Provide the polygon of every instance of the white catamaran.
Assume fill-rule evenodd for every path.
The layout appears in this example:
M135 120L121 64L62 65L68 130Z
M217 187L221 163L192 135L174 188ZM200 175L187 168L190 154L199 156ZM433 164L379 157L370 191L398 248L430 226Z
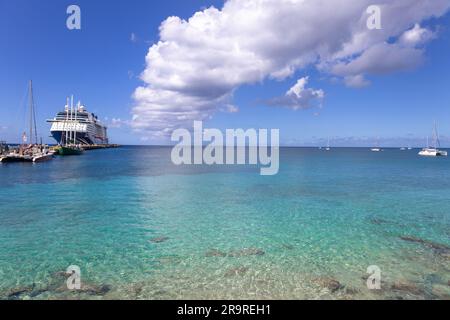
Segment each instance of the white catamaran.
M380 145L379 140L379 138L377 138L377 147L374 147L370 149L372 152L380 152L383 150L378 146Z
M437 149L441 146L440 145L439 136L436 123L435 122L433 137L434 143L434 147L430 147L428 141L428 136L427 139L427 147L422 149L419 153L420 156L436 157L443 156L447 156L447 151Z

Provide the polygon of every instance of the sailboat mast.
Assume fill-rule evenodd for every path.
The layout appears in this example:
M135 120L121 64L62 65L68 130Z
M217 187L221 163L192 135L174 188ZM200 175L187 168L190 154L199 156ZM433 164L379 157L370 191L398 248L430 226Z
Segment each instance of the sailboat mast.
M79 101L75 109L75 123L74 138L74 142L76 145L77 141L77 115L78 109L80 105L80 103Z
M73 123L74 125L73 120L73 94L71 97L71 102L70 115L71 125L71 129L73 129ZM71 130L70 135L70 140L73 141L73 130Z
M34 131L35 141L36 145L38 142L37 131L36 118L34 105L33 90L32 84L32 80L30 80L29 83L29 96L30 116L29 120L30 128L30 142L32 145L33 133L33 128L34 126Z
M437 128L437 124L435 120L434 127L434 146L436 150L440 145L439 141L439 137Z
M64 127L65 127L64 144L65 145L67 145L68 138L67 140L68 132L68 120L69 104L69 97L67 97L66 100L66 108L65 106L66 112L66 119Z
M29 105L30 109L29 122L29 127L30 133L29 131L30 142L31 142L33 130L32 126L33 122L32 115L32 105L31 98L32 84L32 80L30 80L29 83Z

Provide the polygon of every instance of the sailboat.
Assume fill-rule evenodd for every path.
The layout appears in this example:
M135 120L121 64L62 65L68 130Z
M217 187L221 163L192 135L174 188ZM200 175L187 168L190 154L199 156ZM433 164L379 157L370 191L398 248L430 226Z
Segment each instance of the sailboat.
M447 151L437 149L441 146L440 145L439 136L437 128L437 124L435 122L433 136L434 143L434 147L430 148L428 138L427 136L427 147L422 149L418 154L421 156L435 157L442 156L447 156Z
M325 149L326 151L330 151L331 150L330 145L330 140L328 137L327 146Z
M6 143L5 141L0 141L0 162L4 162L3 159L6 158L9 153L9 147Z
M377 140L377 147L371 148L371 151L374 152L380 152L382 151L380 147L379 146L379 137Z
M5 154L9 152L9 147L6 143L5 141L1 141L0 139L0 156Z
M67 103L65 108L66 112L66 130L64 135L61 135L61 140L60 145L57 150L59 155L63 156L74 155L81 155L84 151L77 143L77 113L80 103L78 103L78 107L74 110L73 103L73 95L71 98L71 104L69 109L69 100L67 97ZM69 122L70 126L67 126ZM70 112L70 117L68 116Z
M32 81L30 79L29 86L29 92L28 94L29 98L30 116L29 120L30 122L30 130L29 134L30 144L27 144L28 138L25 132L22 135L22 143L18 149L16 149L0 158L0 162L38 162L50 160L53 158L53 153L49 150L47 146L42 144L42 140L39 145L38 139L35 108L34 104L33 91ZM35 140L33 145L33 135Z

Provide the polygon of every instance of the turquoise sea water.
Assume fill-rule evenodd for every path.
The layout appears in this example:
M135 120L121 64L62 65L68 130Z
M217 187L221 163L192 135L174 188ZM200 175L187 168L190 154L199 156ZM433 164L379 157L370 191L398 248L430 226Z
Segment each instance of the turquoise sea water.
M280 172L274 176L260 176L256 166L174 166L170 160L170 147L124 147L119 149L90 151L79 157L59 157L50 162L37 164L0 164L0 298L35 299L70 298L95 299L202 299L210 298L251 299L449 299L450 292L450 158L420 158L415 150L388 150L375 154L366 149L334 149L330 152L304 148L281 148L280 153ZM64 280L57 275L71 265L79 265L83 284L97 290L73 292L64 289ZM368 290L364 278L369 265L377 265L382 271L382 290ZM341 284L333 287L333 279Z

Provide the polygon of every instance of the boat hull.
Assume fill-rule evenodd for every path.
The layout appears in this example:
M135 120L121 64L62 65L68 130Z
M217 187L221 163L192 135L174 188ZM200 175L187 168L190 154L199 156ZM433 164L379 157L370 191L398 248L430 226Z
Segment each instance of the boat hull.
M8 155L0 158L0 162L5 163L24 162L32 162L33 160L33 158L28 156Z
M81 132L77 132L77 139L76 143L78 144L93 145L97 145L108 144L108 139L106 138L100 138L100 137ZM57 143L61 143L61 141L65 141L61 138L65 135L65 131L53 130L51 132L52 137L54 138Z
M429 157L443 157L447 156L447 151L445 151L434 149L427 149L423 150L418 153L420 156Z
M33 162L42 162L52 160L53 156L52 154L42 154L44 155L40 155L33 157Z
M63 146L58 148L58 154L61 156L79 155L80 155L83 153L83 149L79 148L65 147Z

